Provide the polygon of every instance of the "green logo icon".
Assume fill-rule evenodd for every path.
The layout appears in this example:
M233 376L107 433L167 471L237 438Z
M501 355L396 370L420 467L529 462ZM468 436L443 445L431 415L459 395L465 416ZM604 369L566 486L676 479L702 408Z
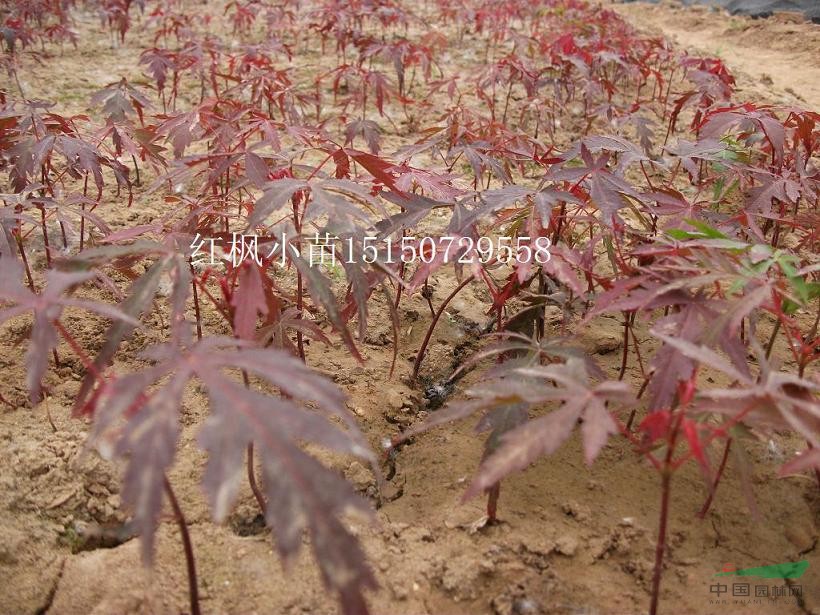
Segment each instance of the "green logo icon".
M786 562L778 564L736 570L731 566L725 566L723 571L714 576L745 576L775 579L796 579L801 577L807 569L809 564L807 560L795 562Z

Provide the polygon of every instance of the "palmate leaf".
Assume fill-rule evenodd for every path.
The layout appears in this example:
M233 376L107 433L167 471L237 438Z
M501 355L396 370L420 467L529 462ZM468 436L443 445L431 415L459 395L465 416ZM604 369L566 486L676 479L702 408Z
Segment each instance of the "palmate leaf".
M50 353L58 346L59 335L56 323L67 306L94 312L109 319L122 321L134 325L139 323L116 307L100 302L73 298L69 295L73 288L97 276L92 272L69 273L53 270L46 274L46 286L42 292L36 294L23 285L19 278L9 277L20 273L14 256L5 252L7 248L3 247L4 251L0 256L0 275L3 279L0 289L0 304L9 306L0 310L0 323L29 312L34 316L29 344L25 357L27 385L31 402L36 403L42 398L42 381L47 368Z
M252 185L257 188L262 189L270 179L270 171L264 159L250 151L245 151L245 164L246 174Z
M331 324L340 335L353 357L360 361L364 361L357 349L332 290L331 283L321 272L319 268L311 266L308 260L294 252L291 256L292 261L307 283L307 288L314 302L322 306ZM363 319L360 324L364 323Z
M569 358L566 363L513 369L510 374L522 391L517 393L513 390L499 391L507 403L522 403L531 408L550 402L561 401L560 408L523 424L504 434L496 451L483 462L475 478L465 494L465 498L472 497L489 488L511 474L524 469L542 456L554 453L570 436L575 425L582 419L581 431L585 460L591 465L610 436L618 431L607 404L625 406L635 401L626 382L606 381L596 384L590 380L583 359ZM495 386L486 386L479 394L489 407L498 404L499 398ZM546 385L553 381L558 388Z
M441 207L452 208L452 214L443 235L447 240L438 238L432 258L420 262L407 285L409 291L413 292L422 286L431 275L448 263L453 263L458 270L461 253L477 238L477 225L484 220L490 219L501 210L520 204L521 211L527 211L533 227L548 225L553 205L563 202L581 203L574 195L550 187L539 190L512 184L501 188L488 190L456 200L453 205L427 200L425 215ZM566 266L560 255L554 264L546 263L543 267L579 292L584 292ZM530 272L532 265L530 261L530 268L521 268L519 275ZM469 237L472 241L465 245L461 239ZM474 260L474 271L478 268L478 258ZM395 199L396 204L402 204L401 200ZM473 202L477 196L478 202L473 206ZM569 253L565 250L562 255Z
M431 198L440 199L445 202L453 202L455 198L464 195L466 191L451 184L457 176L447 173L442 173L413 167L405 163L393 167L394 171L399 175L394 184L399 190L408 195L416 193L420 191Z
M116 122L125 121L128 116L136 114L142 123L144 110L152 107L150 99L132 85L123 77L119 82L110 83L100 90L91 95L91 104L95 106L102 106L105 117Z
M177 301L176 313L173 317L174 322L184 317L184 302L187 296L189 286L187 261L170 245L164 245L148 241L141 241L126 245L102 246L86 250L72 261L78 266L93 266L98 263L125 255L132 256L152 256L159 253L160 257L149 266L144 274L134 281L127 292L125 299L118 308L128 316L128 320L119 320L113 323L106 332L104 344L92 362L96 373L102 373L111 363L122 341L132 334L140 317L147 312L152 305L158 293L163 275L168 275L174 284L172 295ZM93 405L87 402L95 384L96 376L90 371L84 378L73 404L72 412L76 415L93 412Z
M697 362L681 352L678 347L665 341L669 339L682 340L691 343L704 343L718 348L730 358L732 369L748 377L749 372L746 357L746 351L737 334L741 319L757 308L770 292L765 286L751 290L744 295L730 300L710 299L701 292L692 293L679 284L683 279L664 285L641 288L641 278L633 278L615 285L612 290L599 296L599 306L604 306L614 297L629 292L627 298L618 300L600 311L607 312L618 310L648 310L667 305L677 306L677 310L657 320L650 332L664 342L657 350L650 361L652 375L648 385L649 402L648 409L652 411L670 407L676 395L679 382L688 380L694 372ZM711 279L707 273L701 277L707 281Z
M478 181L482 177L485 171L489 171L493 177L503 184L508 184L512 183L512 178L510 174L503 164L493 156L489 155L490 149L489 144L482 142L474 143L463 143L452 148L449 153L453 155L463 154L472 169L474 181Z
M305 180L287 177L284 177L268 183L265 187L264 193L255 203L252 214L248 217L248 227L252 229L264 223L269 216L277 212L285 206L295 194L308 188L308 182Z
M770 146L773 161L780 165L783 160L786 136L783 124L774 114L770 108L764 107L757 107L749 103L745 104L713 109L706 114L699 128L701 137L712 138L720 138L732 129L737 129L743 134L748 135L757 131L762 132Z
M294 306L283 310L278 306L274 306L265 317L270 323L262 326L256 334L257 340L260 344L286 350L294 356L298 356L298 348L289 335L290 331L301 331L304 336L330 346L331 341L314 321L299 317L299 312Z
M158 289L163 271L163 262L158 261L142 276L133 283L125 300L120 307L123 312L136 319L149 308ZM122 341L132 333L135 327L132 321L120 321L113 324L106 334L104 343L93 364L97 370L101 371L108 367ZM75 400L73 410L75 414L80 413L83 404L94 383L94 373L87 373Z
M173 69L174 63L172 56L172 52L164 49L153 48L144 50L140 56L139 64L146 64L146 70L157 84L157 89L162 92L166 83L168 71Z
M182 112L165 115L156 116L161 120L155 131L157 136L165 137L166 141L171 143L175 158L181 158L190 145L201 138L205 131L200 113L208 112L203 104L187 112Z
M504 434L518 427L526 422L528 418L528 409L526 404L518 403L513 403L494 408L483 416L476 427L477 433L489 431L482 459L486 459L496 452L502 444Z
M268 301L266 296L262 269L255 263L250 261L243 264L238 275L237 286L231 298L231 306L233 310L233 325L235 334L241 339L249 340L253 339L256 329L257 315L266 316L269 311Z
M815 447L820 447L820 385L812 381L798 376L777 371L770 366L762 350L753 337L751 344L760 367L760 375L756 378L735 368L730 362L709 348L686 340L668 337L656 332L654 335L693 361L726 374L737 386L700 390L693 405L695 411L716 413L733 417L748 425L768 429L791 429L797 432Z
M644 198L625 180L622 173L616 167L615 172L609 171L609 162L612 156L609 152L601 153L596 159L591 152L582 142L579 153L583 166L565 166L548 172L547 178L554 181L561 181L582 182L588 186L591 202L601 211L603 222L608 226L612 226L619 211L627 206L626 196L640 202Z
M263 488L268 499L267 520L274 528L277 548L286 561L298 552L307 529L325 584L339 593L345 613L366 613L362 590L377 587L357 540L346 530L339 517L349 509L368 514L369 508L344 480L302 450L301 445L308 442L329 450L373 461L374 457L344 405L344 395L334 384L315 373L297 359L279 350L256 348L233 338L213 337L192 343L184 332L172 342L151 348L143 354L155 364L142 372L123 376L103 386L92 438L104 455L128 456L123 496L133 510L135 527L142 533L144 561L152 561L154 537L161 509L164 478L173 461L179 435L179 414L185 388L190 379L199 379L209 399L211 412L199 435L199 443L209 456L203 481L216 521L223 521L234 502L244 470L244 452L251 441L256 444L264 474ZM239 369L260 377L281 391L282 396L267 394L242 386L236 377Z
M542 269L575 293L577 295L582 297L585 292L585 288L574 271L580 268L582 257L576 250L560 245L550 248L551 257L547 262L542 265Z
M768 173L764 171L755 171L755 175L759 178L761 184L750 191L748 200L745 205L746 210L752 213L758 213L765 217L772 216L773 199L785 203L794 204L798 202L803 192L800 183L791 178Z
M652 411L670 407L676 394L679 382L691 378L695 368L695 362L691 359L678 351L674 345L664 344L657 350L650 363L653 374L648 386L649 398L649 410ZM703 327L700 317L701 313L695 304L687 304L679 311L659 320L652 331L656 332L660 331L675 332L677 339L694 340L701 334Z
M382 204L360 185L350 180L342 179L315 179L307 180L285 177L266 183L263 195L258 199L248 220L249 230L268 223L268 219L292 200L304 210L299 223L305 228L310 224L322 232L327 232L343 241L348 248L352 245L360 249L365 231L375 229L374 220L368 214L368 210L386 219L387 214ZM334 296L331 281L306 256L307 250L303 248L300 254L291 242L287 255L302 277L315 304L321 305L331 324L339 333L355 358L362 359L347 328L346 319ZM366 300L371 288L365 270L351 254L345 254L339 260L349 281L359 316L360 337L363 337L367 317ZM291 237L286 230L280 237L279 243L284 246Z
M280 210L294 197L299 203L304 199L303 195L310 194L311 200L304 206L305 210L303 224L324 216L333 223L334 232L351 232L361 228L370 228L374 223L364 210L369 210L383 217L387 216L383 206L360 185L352 181L343 179L317 179L307 180L285 177L266 183L263 194L256 202L252 213L247 220L249 229L269 223L268 218Z
M361 119L363 120L355 120L346 125L345 130L345 146L352 145L356 137L361 136L365 141L371 154L378 155L380 150L380 136L381 130L377 123L371 120Z
M680 139L675 146L666 146L666 152L678 159L685 170L689 173L690 177L695 178L699 176L698 161L718 162L725 165L730 164L729 151L728 146L724 143L715 139L702 139L695 143Z
M584 138L573 145L562 157L566 160L571 160L582 155L584 149L593 154L597 154L603 151L618 155L617 173L621 175L631 165L637 162L647 162L653 164L659 163L651 159L638 146L623 138L612 135L599 135Z
M580 357L570 348L562 349L550 345L544 346L534 342L527 344L525 336L514 335L506 348L546 353L552 356L565 358L564 362L544 366L532 361L513 360L494 367L483 377L482 384L467 390L468 399L451 403L420 425L404 432L398 443L434 427L480 413L482 417L477 427L478 431L490 431L483 461L464 498L470 498L493 486L511 474L524 469L542 456L552 454L570 437L575 426L582 420L581 433L586 462L592 464L610 435L616 433L617 426L610 413L618 407L627 407L635 402L629 386L619 381L597 381L602 372L588 358ZM561 404L559 408L528 421L527 416L531 410L556 402ZM476 358L491 356L485 353Z

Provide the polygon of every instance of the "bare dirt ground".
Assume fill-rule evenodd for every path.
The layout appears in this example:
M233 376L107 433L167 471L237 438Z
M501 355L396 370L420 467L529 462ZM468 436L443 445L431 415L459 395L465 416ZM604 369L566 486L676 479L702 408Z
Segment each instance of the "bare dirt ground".
M662 34L682 48L718 57L728 64L738 80L739 89L737 98L753 100L767 99L772 103L801 106L812 109L820 109L820 57L817 52L820 47L820 28L796 13L778 13L766 19L735 16L703 6L684 7L673 3L653 4L637 2L628 4L612 3L610 7L626 18L635 26L651 33Z
M475 523L483 515L483 501L461 502L461 494L481 455L481 440L467 423L421 435L401 450L374 523L351 519L364 544L382 589L370 596L372 611L379 614L629 614L646 612L660 497L656 476L638 463L627 442L615 439L592 468L584 466L577 441L503 485L500 506L502 524L477 531ZM179 613L187 611L185 564L174 519L167 513L159 533L156 565L150 572L141 566L138 541L115 535L126 516L119 497L118 470L83 448L87 425L68 416L81 374L79 365L67 364L48 380L52 397L34 408L2 409L0 428L0 612L68 614ZM803 477L776 478L778 465L802 444L784 436L769 442L749 441L743 444L752 466L756 514L750 513L736 464L730 459L716 502L705 521L695 517L707 493L695 467L683 470L673 482L670 553L662 597L666 613L820 613L820 560L817 556L820 497L815 483ZM199 484L204 460L193 441L207 410L204 396L193 390L185 414L182 444L171 479L192 529L205 613L335 613L334 598L323 589L308 555L285 571L274 552L269 533L256 521L257 507L247 487L228 525L214 526ZM624 5L613 7L639 27L663 32L681 45L719 55L739 74L742 92L754 99L820 108L820 26L752 20L693 10L688 14L665 6ZM395 378L386 378L391 358L388 325L375 326L363 348L367 363L358 366L342 348L309 348L307 362L330 375L351 396L349 405L374 447L423 415L421 391L404 384L430 316L425 300L414 296L403 305L402 349ZM90 93L121 76L138 76L136 36L114 50L93 18L81 22L82 45L28 72L24 86L40 97L57 100L64 111L84 111ZM714 574L728 564L778 563L792 559L811 559L812 565L801 582L804 598L739 605L724 593L716 605ZM476 344L472 331L486 320L475 288L455 300L438 329L424 370L432 381L449 374L460 352ZM617 374L620 361L620 322L602 317L592 327L571 332L610 374ZM1 394L24 405L22 350L16 345L26 332L5 328L0 334ZM361 464L348 462L338 466L365 496L375 494L375 479ZM158 204L139 200L133 209L113 216L134 223L150 220ZM82 331L81 342L91 347L100 345L102 325L88 319L71 323ZM444 274L433 281L437 303L453 289L454 281ZM375 301L373 323L387 323L386 309ZM476 379L470 374L460 382L455 397ZM129 342L133 351L153 340L142 338ZM638 381L640 374L633 365L627 375ZM557 319L551 323L553 333L561 332ZM118 369L134 369L127 359Z

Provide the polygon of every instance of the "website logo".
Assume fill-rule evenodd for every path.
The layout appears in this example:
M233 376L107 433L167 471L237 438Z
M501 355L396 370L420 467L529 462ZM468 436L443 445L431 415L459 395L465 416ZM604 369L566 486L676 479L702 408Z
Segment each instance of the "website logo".
M724 566L723 571L714 575L720 577L731 576L743 576L773 579L796 579L801 577L807 569L809 564L807 560L795 562L786 562L778 564L742 569L736 569L731 565Z

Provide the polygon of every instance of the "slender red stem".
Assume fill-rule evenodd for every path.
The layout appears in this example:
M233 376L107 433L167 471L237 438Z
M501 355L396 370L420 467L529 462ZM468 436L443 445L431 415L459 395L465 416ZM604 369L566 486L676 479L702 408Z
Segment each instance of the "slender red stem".
M262 493L258 486L254 470L254 444L252 442L248 444L247 451L247 467L248 479L250 487L263 515L266 516L267 512L266 502Z
M629 341L629 312L624 312L623 348L621 364L619 376L618 380L623 380L626 370L628 357Z
M662 488L658 536L656 547L655 561L652 582L652 593L650 607L650 615L657 615L660 593L660 587L661 581L666 538L671 487L671 470L666 468L662 471L661 490Z
M252 492L260 508L261 513L266 517L267 508L265 499L257 483L254 466L254 445L252 441L247 445L247 469L248 481ZM244 385L247 389L252 388L247 370L243 369L242 374Z
M49 237L47 229L45 208L41 205L39 207L41 215L41 224L43 236L44 243L44 247L46 258L46 266L50 269L52 265L51 253Z
M93 375L96 380L103 382L103 377L95 365L72 335L68 332L59 320L55 319L53 323L55 327L69 345L74 353L78 356L85 369Z
M683 418L683 411L679 410L674 419L674 423L670 430L667 442L667 450L661 470L661 503L659 517L658 537L656 545L655 561L652 582L652 592L650 606L650 615L657 615L660 595L660 587L663 570L663 563L666 547L666 543L671 485L671 480L675 467L672 462L676 446L677 438Z
M439 307L434 316L429 326L424 339L415 359L412 375L412 379L416 380L428 345L435 327L446 307L453 298L470 282L475 278L474 273L465 278L448 296Z
M33 292L35 292L35 288L31 271L24 247L21 235L17 231L14 234L20 253L21 259L23 263L29 289Z
M196 279L196 273L191 259L189 259L189 265L192 278L192 290L194 309L195 310L196 324L197 339L202 340L202 324Z
M191 615L201 615L199 600L197 578L193 548L185 518L168 478L164 476L164 489L170 503L181 534L185 555L188 579Z
M487 500L487 513L488 523L492 524L497 521L497 506L500 494L500 482L494 485L487 490L488 499Z
M702 519L706 516L711 506L712 502L726 465L732 442L732 438L728 438L726 443L720 464L711 488L702 508L698 514L698 517Z

